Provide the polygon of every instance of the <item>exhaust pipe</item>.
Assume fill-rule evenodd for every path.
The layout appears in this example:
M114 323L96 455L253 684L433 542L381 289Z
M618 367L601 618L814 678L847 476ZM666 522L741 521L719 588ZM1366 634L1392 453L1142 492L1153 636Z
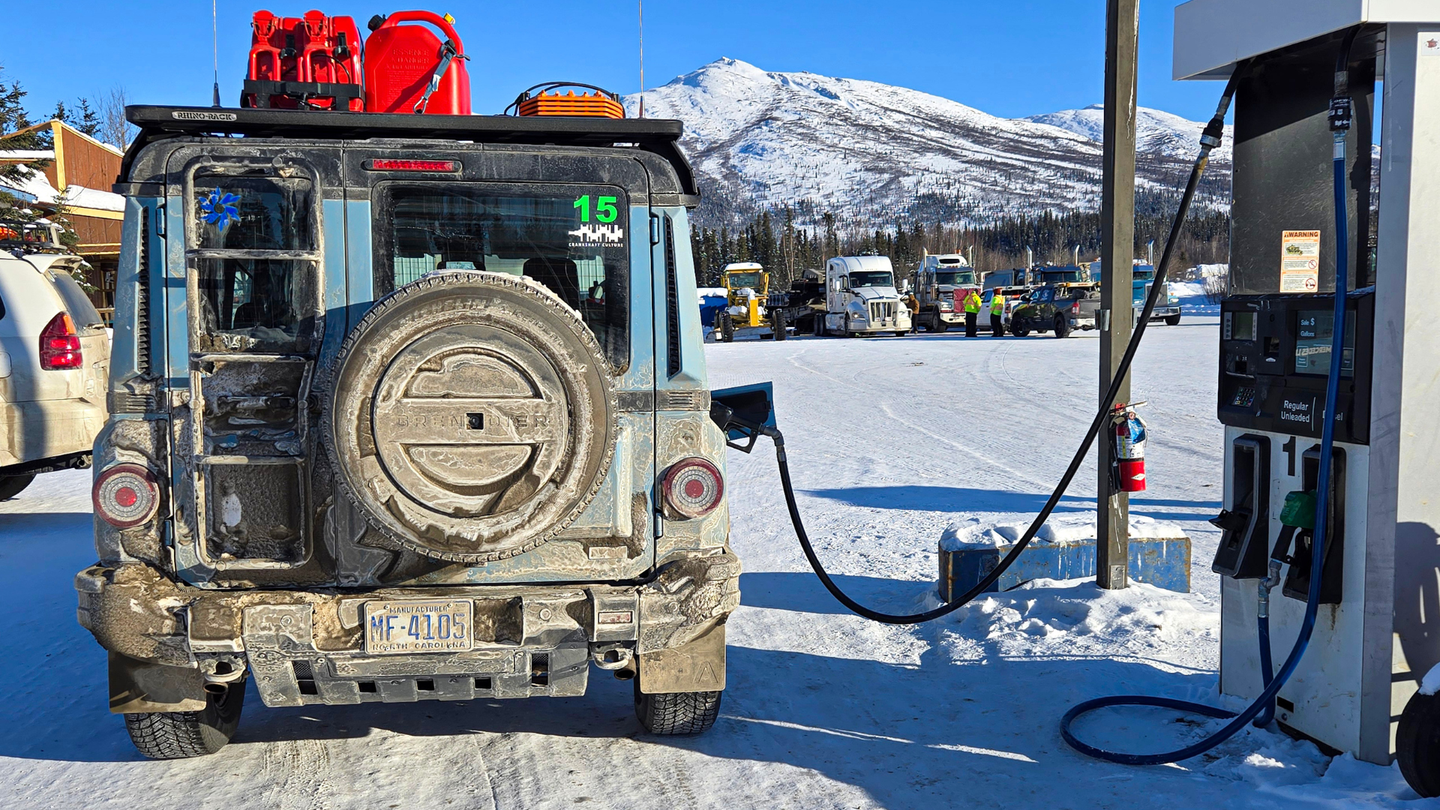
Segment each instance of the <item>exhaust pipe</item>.
M228 657L204 658L199 663L199 668L205 682L204 687L207 693L217 695L223 695L230 685L240 681L245 675L245 665L243 661Z

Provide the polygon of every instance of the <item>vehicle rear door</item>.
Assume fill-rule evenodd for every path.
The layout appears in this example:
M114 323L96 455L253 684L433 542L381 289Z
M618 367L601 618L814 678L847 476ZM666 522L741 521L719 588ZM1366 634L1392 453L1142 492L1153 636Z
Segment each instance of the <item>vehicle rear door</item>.
M311 477L317 447L316 413L309 402L325 322L322 199L324 186L335 184L321 175L322 150L197 146L178 149L170 156L167 210L170 280L166 287L170 339L169 358L176 486L176 556L182 576L195 581L294 582L313 559Z
M649 179L641 162L613 152L432 143L352 144L345 151L350 324L358 323L371 302L429 273L481 271L523 276L539 283L577 313L599 342L617 405L614 455L597 494L575 521L533 550L481 565L439 563L419 569L407 581L417 584L612 581L637 577L654 566L656 326L652 245L659 236L648 211ZM537 432L518 437L537 446L548 438Z

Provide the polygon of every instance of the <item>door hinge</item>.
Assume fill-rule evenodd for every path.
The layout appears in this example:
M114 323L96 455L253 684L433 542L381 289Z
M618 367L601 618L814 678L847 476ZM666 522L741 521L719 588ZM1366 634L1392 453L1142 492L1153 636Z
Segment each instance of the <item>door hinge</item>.
M654 521L654 537L658 539L664 536L664 516L658 511L653 513Z
M661 224L659 216L652 213L650 216L650 245L653 247L660 244L661 238Z

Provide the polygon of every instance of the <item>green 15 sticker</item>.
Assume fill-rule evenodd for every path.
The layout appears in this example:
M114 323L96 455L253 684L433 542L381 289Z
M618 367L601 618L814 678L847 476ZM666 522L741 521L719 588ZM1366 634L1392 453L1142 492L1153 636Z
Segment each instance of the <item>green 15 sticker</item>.
M601 223L614 223L619 213L616 206L617 196L599 196L594 198L594 219ZM592 216L592 195L582 195L574 201L573 207L580 210L582 223L590 223Z

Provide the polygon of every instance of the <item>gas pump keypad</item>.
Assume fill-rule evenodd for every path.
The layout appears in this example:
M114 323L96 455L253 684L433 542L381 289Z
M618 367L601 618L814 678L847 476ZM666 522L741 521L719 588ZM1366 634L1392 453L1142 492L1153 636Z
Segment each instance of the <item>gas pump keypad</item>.
M1328 353L1317 342L1325 324L1318 324L1316 315L1332 309L1334 297L1321 294L1230 297L1222 303L1221 353L1217 411L1221 422L1234 427L1319 438L1323 428L1323 408L1329 361ZM1369 441L1369 403L1371 368L1365 358L1372 357L1373 294L1352 297L1350 321L1354 324L1354 335L1349 337L1336 413L1336 441L1365 444Z

